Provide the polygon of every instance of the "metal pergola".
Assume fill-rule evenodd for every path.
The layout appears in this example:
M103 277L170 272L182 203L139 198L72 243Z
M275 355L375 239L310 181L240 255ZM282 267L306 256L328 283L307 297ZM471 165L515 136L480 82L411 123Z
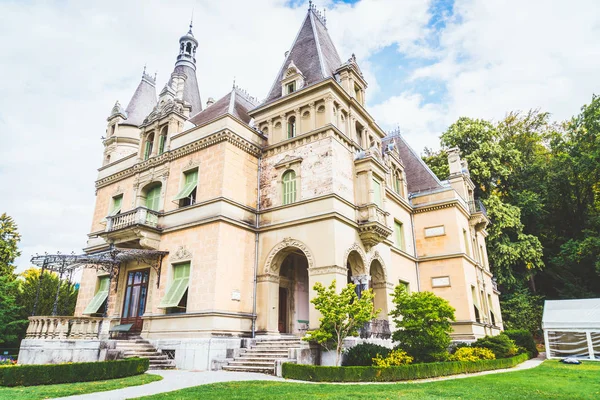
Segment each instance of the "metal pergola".
M68 275L68 284L70 289L73 272L81 268L92 268L109 273L109 291L114 278L118 277L120 270L120 266L125 263L135 262L148 265L154 269L157 273L157 289L160 285L160 275L162 260L168 252L164 251L140 249L116 248L113 246L109 249L93 253L76 255L75 253L67 254L62 254L59 252L52 254L36 255L31 258L31 263L40 268L41 272L36 291L36 295L33 308L31 315L36 315L39 300L41 281L46 270L53 272L59 275L59 282L56 291L52 314L55 317L58 312L58 303L61 284L64 275ZM106 317L110 296L106 300L107 304L103 316Z

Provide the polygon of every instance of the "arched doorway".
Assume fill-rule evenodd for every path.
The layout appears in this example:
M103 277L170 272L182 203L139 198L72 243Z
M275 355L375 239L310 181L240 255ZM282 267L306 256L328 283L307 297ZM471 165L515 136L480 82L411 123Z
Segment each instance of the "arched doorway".
M359 252L353 249L348 255L347 260L347 283L352 283L356 285L356 292L359 298L363 290L369 289L369 276L365 274L365 270L364 265L363 258Z
M380 261L375 258L371 263L369 272L371 279L370 284L370 288L372 288L375 296L374 301L374 305L375 309L381 309L381 312L377 318L387 318L388 312L387 286L383 267Z
M304 253L297 249L293 249L283 260L279 269L278 312L278 331L282 334L299 334L303 335L307 331L309 324L309 291L308 260Z

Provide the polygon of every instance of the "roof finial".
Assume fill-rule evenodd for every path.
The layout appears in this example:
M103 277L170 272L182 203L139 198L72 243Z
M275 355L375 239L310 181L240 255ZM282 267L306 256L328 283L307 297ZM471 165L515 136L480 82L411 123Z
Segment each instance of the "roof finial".
M189 31L188 33L192 34L193 22L193 15L194 11L192 8L191 21L190 19Z
M236 87L236 82L235 84L236 79L234 75L233 80L233 84L232 88L235 89Z
M143 76L146 75L146 64L144 64L143 72Z
M326 27L326 8L324 8L323 11L323 23Z
M313 7L313 3L312 0L309 0L309 9L310 11Z

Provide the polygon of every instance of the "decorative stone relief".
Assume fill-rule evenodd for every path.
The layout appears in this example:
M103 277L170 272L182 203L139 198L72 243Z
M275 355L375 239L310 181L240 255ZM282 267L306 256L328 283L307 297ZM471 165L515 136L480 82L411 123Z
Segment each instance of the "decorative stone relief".
M264 270L266 274L272 273L274 274L278 274L280 265L277 265L279 261L283 261L283 257L281 260L275 260L276 256L281 256L280 252L285 249L291 247L296 248L302 251L307 259L308 263L308 268L309 270L314 267L314 259L311 252L305 244L299 240L288 237L281 242L273 247L266 260Z
M346 252L344 257L344 261L347 265L348 259L349 257L351 252L356 251L360 256L365 267L367 264L367 257L365 253L361 247L358 243L354 243Z
M192 258L192 254L190 251L189 252L185 246L179 246L179 247L175 253L170 257L171 261L186 260L187 260Z

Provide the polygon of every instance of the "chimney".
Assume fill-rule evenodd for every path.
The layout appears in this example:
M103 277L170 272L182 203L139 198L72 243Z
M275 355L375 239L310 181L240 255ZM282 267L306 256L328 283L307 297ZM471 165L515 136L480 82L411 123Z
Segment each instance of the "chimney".
M210 97L209 97L206 103L206 106L207 108L211 106L215 102L214 98Z

